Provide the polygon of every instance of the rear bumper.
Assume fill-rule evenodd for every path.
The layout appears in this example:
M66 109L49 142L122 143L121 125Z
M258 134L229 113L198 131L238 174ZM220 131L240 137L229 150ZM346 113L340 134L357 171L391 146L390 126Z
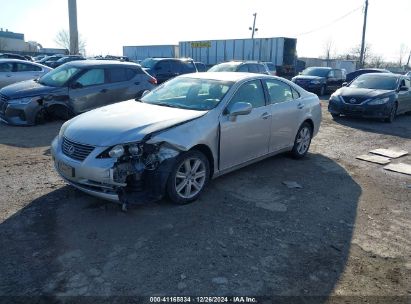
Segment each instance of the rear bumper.
M317 84L305 83L293 82L295 83L307 91L315 93L320 91L322 86L324 85L323 83Z

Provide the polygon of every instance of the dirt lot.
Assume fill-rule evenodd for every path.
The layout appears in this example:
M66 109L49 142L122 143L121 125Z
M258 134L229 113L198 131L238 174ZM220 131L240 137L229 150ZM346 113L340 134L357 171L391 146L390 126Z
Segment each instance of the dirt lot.
M28 128L0 125L0 295L160 295L169 296L192 295L302 295L411 296L411 177L383 170L382 166L356 160L355 156L376 148L398 147L411 152L411 116L400 116L393 124L344 118L333 121L327 111L324 103L324 117L320 133L314 140L308 157L299 161L280 155L214 180L198 202L185 206L174 206L166 201L133 208L124 214L118 206L86 195L64 184L52 167L49 145L53 137L57 135L61 122ZM288 189L282 181L297 181L304 189ZM411 163L411 154L395 161Z

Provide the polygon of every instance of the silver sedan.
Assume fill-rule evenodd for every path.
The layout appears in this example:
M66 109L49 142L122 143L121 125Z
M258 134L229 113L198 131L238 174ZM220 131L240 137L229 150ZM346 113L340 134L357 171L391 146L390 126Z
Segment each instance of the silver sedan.
M296 158L304 158L309 148L311 140L318 132L321 120L321 107L317 96L284 79L266 75L227 72L189 74L172 79L142 97L140 101L130 100L94 110L78 116L65 123L52 143L52 153L56 170L68 183L85 192L101 198L126 204L158 200L166 194L174 203L183 204L196 200L202 192L210 179L276 154L288 151Z
M0 89L6 86L14 83L38 78L42 76L52 70L52 68L35 63L22 60L12 59L0 59Z

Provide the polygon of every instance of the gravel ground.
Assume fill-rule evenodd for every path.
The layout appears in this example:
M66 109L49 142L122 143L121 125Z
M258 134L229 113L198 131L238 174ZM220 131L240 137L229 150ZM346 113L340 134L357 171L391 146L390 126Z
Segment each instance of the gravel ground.
M324 117L320 132L313 142L308 157L298 161L281 154L212 181L199 201L185 206L175 206L166 201L132 208L125 214L118 206L86 195L65 184L54 171L48 146L62 123L56 122L34 127L12 127L0 124L0 274L0 296L28 296L39 295L62 296L75 295L123 296L153 295L176 296L186 295L297 296L411 296L411 177L383 170L383 166L356 160L356 156L377 148L396 147L411 151L411 116L400 116L392 125L376 121L341 118L336 121L332 120L323 101ZM288 189L283 181L296 181L303 189ZM411 154L393 161L411 164ZM316 302L328 302L325 298Z

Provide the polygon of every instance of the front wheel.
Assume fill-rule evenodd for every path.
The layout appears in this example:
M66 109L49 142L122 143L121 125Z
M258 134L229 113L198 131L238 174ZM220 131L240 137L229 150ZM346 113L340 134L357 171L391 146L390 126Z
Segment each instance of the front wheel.
M396 116L398 106L397 103L394 103L393 107L392 107L389 115L385 120L385 122L392 123L394 120Z
M303 158L307 153L309 149L312 137L313 130L310 124L306 122L304 122L300 127L297 133L292 151L291 152L292 156L297 159Z
M167 193L172 202L179 204L186 204L195 201L200 195L208 182L210 173L209 162L206 156L198 150L194 150L182 154L178 157L168 179L167 186Z

